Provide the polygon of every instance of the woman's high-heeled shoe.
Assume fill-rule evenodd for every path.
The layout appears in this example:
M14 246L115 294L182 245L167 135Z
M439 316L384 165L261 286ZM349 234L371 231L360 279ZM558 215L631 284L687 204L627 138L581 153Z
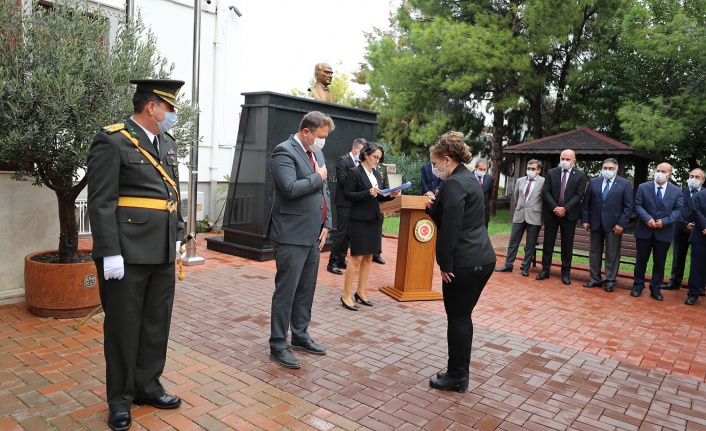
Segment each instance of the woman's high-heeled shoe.
M373 303L370 301L365 301L359 296L357 292L355 293L354 294L354 299L364 305L369 306L373 306Z
M460 393L464 393L467 391L469 383L469 377L462 378L458 379L454 379L444 376L443 378L435 379L430 379L429 383L431 388L440 390L449 391L455 390Z
M353 311L358 311L358 308L355 306L350 306L345 303L341 297L340 299L343 306L345 308L348 310Z

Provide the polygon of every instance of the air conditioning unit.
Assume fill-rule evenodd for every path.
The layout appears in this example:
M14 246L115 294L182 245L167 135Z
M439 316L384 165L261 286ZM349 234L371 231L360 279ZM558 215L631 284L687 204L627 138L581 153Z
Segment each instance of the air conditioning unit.
M197 192L197 202L196 221L200 221L204 219L204 192ZM182 216L186 222L188 218L189 205L190 206L187 192L181 192L181 208Z

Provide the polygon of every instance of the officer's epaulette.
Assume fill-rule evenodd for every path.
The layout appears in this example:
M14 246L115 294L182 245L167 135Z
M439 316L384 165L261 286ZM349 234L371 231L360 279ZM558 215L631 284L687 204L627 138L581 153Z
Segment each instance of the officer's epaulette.
M111 134L119 131L125 129L125 127L124 123L115 123L117 124L107 125L109 126L104 126L101 130L106 133Z
M175 139L173 135L169 132L163 132L167 135L172 138L172 140L176 141L175 140Z

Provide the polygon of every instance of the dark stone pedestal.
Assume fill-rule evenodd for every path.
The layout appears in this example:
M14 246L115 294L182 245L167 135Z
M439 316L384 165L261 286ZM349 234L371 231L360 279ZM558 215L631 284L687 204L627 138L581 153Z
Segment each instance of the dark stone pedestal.
M252 93L244 93L245 99L241 115L237 142L223 222L224 237L207 238L208 249L260 261L273 259L272 248L267 233L272 204L274 183L269 169L269 162L272 149L298 131L301 120L306 113L317 110L329 115L335 123L335 130L328 136L324 150L328 172L328 183L331 194L331 206L334 229L336 225L335 197L336 185L335 160L350 151L353 141L360 137L373 141L377 134L377 113L330 103L269 92Z

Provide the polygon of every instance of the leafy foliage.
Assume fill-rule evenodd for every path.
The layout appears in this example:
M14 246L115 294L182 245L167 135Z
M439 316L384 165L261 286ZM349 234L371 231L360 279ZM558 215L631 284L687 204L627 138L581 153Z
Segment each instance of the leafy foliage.
M40 7L24 13L14 2L0 2L0 118L0 160L18 167L13 177L17 180L33 179L35 184L47 186L56 193L59 205L60 235L59 248L61 263L72 262L77 258L78 227L74 212L75 199L86 184L86 160L94 136L101 127L122 121L131 115L133 89L129 83L130 78L168 78L173 68L157 51L155 37L145 26L139 16L131 24L119 23L112 30L110 19L98 9L92 9L84 3L68 1L54 1L54 7L47 9ZM188 136L190 131L189 118L195 113L189 103L181 113L179 134ZM192 141L182 141L181 155Z

